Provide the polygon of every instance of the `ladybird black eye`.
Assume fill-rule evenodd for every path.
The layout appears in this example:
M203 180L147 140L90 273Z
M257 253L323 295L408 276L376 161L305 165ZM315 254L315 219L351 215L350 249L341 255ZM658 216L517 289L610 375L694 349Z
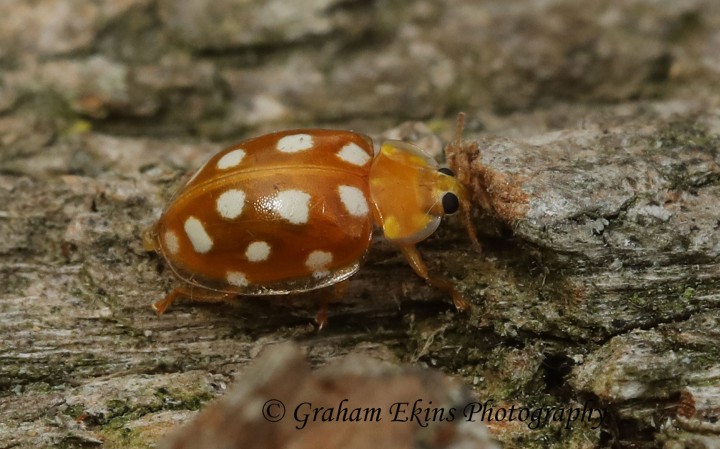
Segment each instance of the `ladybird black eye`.
M455 176L452 170L448 169L450 168L443 167L443 168L438 169L439 172L449 176L453 177Z
M452 214L456 212L459 208L460 204L459 203L459 199L454 193L448 192L443 195L442 199L442 203L443 209L445 214Z

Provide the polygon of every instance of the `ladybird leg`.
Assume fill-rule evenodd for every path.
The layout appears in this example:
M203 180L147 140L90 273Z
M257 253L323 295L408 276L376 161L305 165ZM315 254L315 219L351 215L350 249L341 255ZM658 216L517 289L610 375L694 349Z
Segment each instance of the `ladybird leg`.
M463 297L461 293L456 290L453 283L445 277L430 274L419 252L415 246L406 244L399 246L405 258L416 273L432 286L445 290L451 295L453 302L457 310L463 312L471 309L471 304Z
M315 321L318 326L318 330L322 330L328 322L328 307L329 303L339 300L347 293L349 281L348 280L344 280L326 289L328 290L332 289L330 295L332 297L323 296L320 300L320 307L315 317Z
M180 297L188 298L192 300L204 302L224 302L235 295L228 293L216 292L202 289L182 287L176 287L162 299L152 304L152 307L158 315L164 314L167 309Z
M161 300L159 300L152 304L153 309L157 315L161 315L173 304L177 297L185 293L180 291L179 292L180 288L175 288L170 292Z
M318 327L318 331L321 331L326 325L328 321L328 301L324 300L321 300L319 308L315 316L314 320Z
M478 253L482 252L482 246L479 241L476 232L475 228L472 222L472 206L470 202L467 198L463 198L460 203L463 215L463 221L469 238L471 243L471 247Z

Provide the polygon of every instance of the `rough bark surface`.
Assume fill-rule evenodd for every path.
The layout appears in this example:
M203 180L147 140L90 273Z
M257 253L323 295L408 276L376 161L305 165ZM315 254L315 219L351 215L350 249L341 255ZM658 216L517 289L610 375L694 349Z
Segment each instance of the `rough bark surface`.
M351 353L391 363L433 367L468 384L477 400L491 400L499 407L580 407L588 403L608 410L603 423L550 424L532 430L527 422L487 421L490 431L506 447L625 447L708 448L720 446L720 206L720 4L710 0L645 0L478 2L472 0L314 1L202 1L182 3L162 0L6 0L0 3L0 448L153 448L168 431L188 422L228 387L264 348L295 340L316 368ZM432 270L449 275L475 306L468 315L457 314L444 294L423 283L390 245L377 236L363 268L352 280L346 299L330 308L330 327L318 333L311 322L317 308L311 296L240 300L228 305L181 302L160 318L149 307L176 282L159 258L143 251L140 235L157 217L185 175L230 141L280 127L329 126L412 140L436 153L452 136L456 110L469 113L461 164L478 210L474 220L485 246L482 255L471 252L460 221L452 217L420 248Z

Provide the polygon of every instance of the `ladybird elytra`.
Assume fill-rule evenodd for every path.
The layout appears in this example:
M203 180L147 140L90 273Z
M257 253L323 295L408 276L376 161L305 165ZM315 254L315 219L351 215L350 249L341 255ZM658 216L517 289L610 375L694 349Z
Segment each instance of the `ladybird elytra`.
M192 295L193 299L212 301L223 300L240 295L274 295L300 292L334 286L337 296L345 290L345 281L357 271L370 244L374 225L379 226L388 240L398 246L414 270L430 284L449 291L458 310L470 306L449 280L429 273L414 245L434 233L445 213L443 197L449 194L457 197L465 212L466 224L474 245L476 241L469 219L469 203L461 183L413 144L397 141L385 141L376 155L369 137L355 132L319 129L300 129L272 133L240 142L211 157L176 194L159 219L143 236L144 246L161 254L174 273L191 288L178 287L152 306L162 314L177 297ZM324 306L317 318L324 323Z

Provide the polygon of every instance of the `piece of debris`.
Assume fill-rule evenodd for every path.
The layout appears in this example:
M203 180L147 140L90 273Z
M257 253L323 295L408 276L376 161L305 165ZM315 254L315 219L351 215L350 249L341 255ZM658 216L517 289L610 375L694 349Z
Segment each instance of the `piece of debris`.
M162 449L204 448L232 449L305 448L425 448L481 449L498 447L482 422L469 420L464 416L463 409L474 402L468 391L460 382L451 379L436 371L390 365L366 358L347 357L340 362L315 371L311 370L300 349L290 343L267 347L258 361L242 375L226 396L212 404L187 425L171 434L158 447Z

